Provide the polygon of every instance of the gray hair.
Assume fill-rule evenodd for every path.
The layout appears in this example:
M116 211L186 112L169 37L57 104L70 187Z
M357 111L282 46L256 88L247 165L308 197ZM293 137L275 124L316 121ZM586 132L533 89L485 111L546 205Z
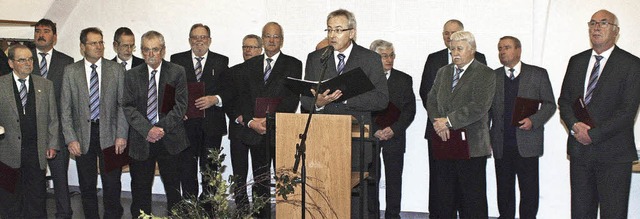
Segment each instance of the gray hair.
M474 35L470 32L466 31L458 31L451 35L450 38L452 42L455 41L464 41L468 43L473 51L476 51L476 44Z
M144 41L144 40L157 39L159 40L163 48L165 48L165 43L164 36L160 33L156 31L152 30L143 34L141 38L141 42L145 42ZM142 43L141 44L142 47Z
M342 16L346 17L348 20L348 28L358 29L357 28L357 23L355 17L355 15L351 12L347 10L343 9L339 9L330 13L327 17L327 23L332 17Z
M244 37L242 41L244 42L245 40L250 39L256 39L256 40L258 43L258 47L262 48L263 46L263 41L261 37L254 34L249 34Z
M369 48L373 51L375 52L379 52L379 50L386 49L393 49L393 44L387 41L380 39L379 39L372 42Z

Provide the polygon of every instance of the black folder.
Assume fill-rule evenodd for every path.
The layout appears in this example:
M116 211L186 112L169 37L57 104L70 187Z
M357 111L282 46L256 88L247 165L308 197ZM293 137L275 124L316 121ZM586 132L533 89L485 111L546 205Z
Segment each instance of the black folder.
M254 117L257 118L265 118L267 114L276 112L277 106L281 103L282 99L280 98L274 98L258 97L260 98L256 98L254 110Z
M126 165L130 163L131 159L128 154L129 148L130 147L126 147L123 153L119 154L116 154L116 149L115 145L113 145L109 147L102 150L104 159L105 166L105 170L107 173L113 171L111 170L119 169Z
M542 102L541 100L529 99L528 98L516 97L514 107L511 124L514 126L518 127L522 124L517 123L523 119L527 118L536 113L539 109Z
M374 86L360 67L352 70L330 79L324 80L320 88L321 93L328 89L332 92L336 90L341 90L342 96L334 102L340 102L369 91L374 90ZM284 84L292 91L305 96L313 96L309 89L315 89L319 82L300 79L296 78L288 77Z
M469 160L470 158L468 141L467 136L466 129L460 129L456 130L450 129L450 137L447 141L443 141L437 134L434 130L429 130L431 140L432 152L436 160Z
M389 127L399 120L401 112L400 109L391 102L389 102L387 108L375 117L375 122L381 129L384 128Z
M578 97L580 98L577 98L572 107L575 116L579 121L584 123L592 128L595 128L595 125L593 121L590 116L585 103L583 97Z
M0 188L1 188L11 193L15 193L17 184L19 179L20 179L20 173L18 169L11 168L11 167L7 165L2 162L0 162Z

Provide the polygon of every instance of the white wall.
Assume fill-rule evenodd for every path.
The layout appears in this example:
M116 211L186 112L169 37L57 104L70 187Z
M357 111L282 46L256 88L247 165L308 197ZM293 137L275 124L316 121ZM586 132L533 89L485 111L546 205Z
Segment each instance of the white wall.
M490 67L499 67L496 46L499 36L512 35L520 38L523 44L522 61L544 67L549 71L556 99L559 94L567 63L570 56L589 48L586 22L595 11L605 8L617 14L620 21L621 35L617 45L633 54L640 55L640 46L634 41L640 34L640 20L637 15L640 2L632 0L599 1L499 0L490 1L452 0L322 1L288 1L282 0L264 1L212 1L198 0L169 3L156 1L98 0L77 1L73 0L53 1L51 9L44 15L59 23L58 43L56 48L80 60L78 33L81 29L91 26L101 27L105 34L105 41L109 46L112 41L112 34L120 25L132 28L138 39L141 34L152 29L165 34L168 55L189 49L187 39L190 26L195 23L203 23L212 27L213 51L229 56L231 65L241 62L241 38L248 33L260 34L261 28L267 21L277 21L283 26L285 34L283 52L298 58L304 62L306 56L324 36L326 14L338 8L344 8L354 12L358 21L358 36L357 43L366 47L375 39L384 39L394 43L397 55L395 67L412 75L414 79L414 89L417 96L423 66L428 54L443 49L441 34L443 22L454 17L463 21L467 30L475 34L479 50L485 54ZM569 174L565 143L567 135L557 113L546 125L545 155L540 159L540 174L541 189L539 218L568 218L570 209ZM414 122L407 132L408 144L405 160L404 185L402 211L427 212L428 171L426 143L423 137L427 114L418 98L418 111ZM494 164L491 158L487 165L487 180L490 215L497 216ZM630 211L630 217L640 217L640 177L636 174L633 178ZM105 57L112 58L115 54L108 45ZM154 192L162 192L162 187L156 186ZM76 177L73 168L70 177ZM226 139L223 146L230 145Z

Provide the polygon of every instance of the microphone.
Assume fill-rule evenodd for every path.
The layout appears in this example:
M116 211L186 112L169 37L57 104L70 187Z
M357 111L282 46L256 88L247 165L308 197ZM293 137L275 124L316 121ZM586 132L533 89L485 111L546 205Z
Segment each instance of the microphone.
M321 56L321 63L325 63L330 55L334 50L334 47L330 45L326 47L325 48Z

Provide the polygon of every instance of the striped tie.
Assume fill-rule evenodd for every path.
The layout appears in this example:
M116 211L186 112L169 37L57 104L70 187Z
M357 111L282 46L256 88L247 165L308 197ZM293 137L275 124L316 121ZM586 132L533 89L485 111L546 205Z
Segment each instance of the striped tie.
M456 74L455 72L452 83L452 89L451 91L453 92L456 86L457 85L460 78L461 73L465 70L463 69L462 69L455 67Z
M585 104L589 104L590 101L592 97L593 92L595 88L599 77L600 71L600 61L603 57L604 56L595 55L596 61L592 70L589 81L585 97Z
M345 60L344 62L345 56L344 54L338 54L338 56L337 56L339 60L337 68L338 75L342 74L345 66Z
M202 76L202 72L203 72L202 68L202 64L201 62L203 59L203 57L196 57L197 62L195 68L195 72L197 81L199 82Z
M39 53L42 57L42 59L40 63L40 70L39 68L42 77L47 78L48 73L47 66L47 62L45 57L47 56L47 53Z
M157 72L157 70L154 70L151 72L151 76L149 80L148 92L147 111L147 117L151 124L155 125L157 121L157 116L158 118L157 111L158 102L157 95L157 90L156 86L155 75Z
M125 61L121 62L122 66L126 69L125 70L128 70L126 68L127 64L127 63L128 62Z
M95 121L95 120L99 119L99 99L100 97L98 76L97 69L96 71L97 67L94 63L90 67L92 68L91 77L90 75L89 103L91 115L90 119Z
M267 63L267 64L264 75L264 83L266 84L272 70L271 61L272 63L273 59L269 58L266 59Z
M510 73L509 78L512 80L516 79L515 78L515 74L514 73L515 69L511 68L509 70Z
M23 110L23 114L26 114L26 110L25 110L27 102L27 91L28 93L26 86L25 81L26 83L26 79L18 79L18 80L21 84L19 91L19 95L20 97Z

